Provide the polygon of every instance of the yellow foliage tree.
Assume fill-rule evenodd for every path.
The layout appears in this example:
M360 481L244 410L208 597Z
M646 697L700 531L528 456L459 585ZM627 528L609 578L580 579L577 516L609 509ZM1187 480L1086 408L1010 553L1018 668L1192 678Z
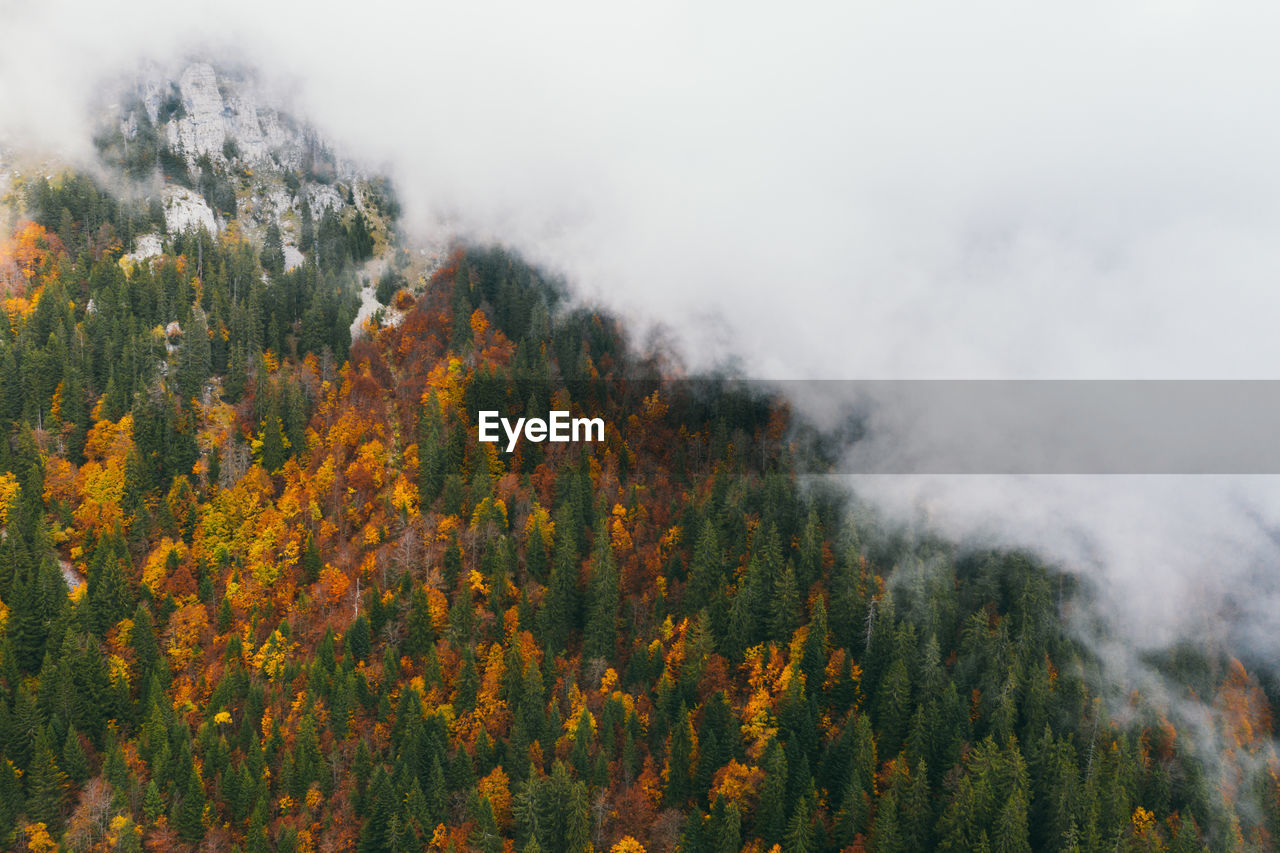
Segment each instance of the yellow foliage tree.
M502 767L498 766L485 777L478 782L477 790L479 794L488 798L492 806L499 827L505 830L510 826L512 816L511 809L512 796L510 791L509 780Z
M47 853L56 849L57 844L52 838L45 823L39 822L25 825L23 832L26 837L27 849L33 853Z

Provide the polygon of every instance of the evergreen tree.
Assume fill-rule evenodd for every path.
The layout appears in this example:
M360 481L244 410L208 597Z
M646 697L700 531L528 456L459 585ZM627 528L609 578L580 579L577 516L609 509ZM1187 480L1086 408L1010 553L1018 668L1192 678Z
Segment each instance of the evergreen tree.
M14 764L0 752L0 839L8 839L15 828L17 817L24 810L24 798L21 785Z
M609 660L613 658L617 639L617 616L620 594L618 572L609 538L602 522L599 527L596 536L597 545L592 563L592 572L588 590L588 616L584 639L583 657Z
M570 515L562 513L556 527L555 558L553 562L546 603L542 612L543 634L550 649L554 651L565 651L568 637L577 629L579 616L578 555L577 545L573 530L574 521Z
M667 802L675 806L681 806L690 795L690 787L693 751L693 731L689 712L686 706L681 703L669 736L665 776L666 786L665 790Z
M283 251L283 244L281 234L278 225L273 221L268 225L264 238L260 259L263 270L273 275L278 276L283 273L285 261Z
M355 660L363 662L368 660L372 649L372 638L368 621L363 614L355 619L347 633L345 639L347 649Z
M777 578L770 601L771 611L770 626L771 636L777 643L784 644L789 641L800 621L800 600L794 572L788 564Z
M287 450L282 421L275 411L277 411L273 405L268 414L263 420L260 427L261 452L261 461L264 469L272 473L278 472L283 465L287 457Z
M1018 787L1001 809L991 836L992 844L992 853L1030 853L1031 849L1028 839L1027 800L1022 788Z
M63 745L61 767L69 778L77 784L81 784L88 779L90 771L87 757L80 740L80 737L73 726L69 728Z
M816 806L816 795L811 793L799 799L788 823L783 844L784 853L811 853L816 849L813 824L813 813ZM895 848L877 846L877 853L882 849L890 850Z
M724 582L724 569L722 552L715 528L709 518L704 522L691 559L685 598L685 612L696 612L710 605L712 599L720 590Z
M122 562L127 558L124 542L113 535L103 540L95 551L91 561L87 586L88 605L94 631L101 635L121 619L131 614L134 608L134 596L127 580Z
M198 398L205 382L211 373L212 365L209 331L204 312L196 306L192 313L192 319L184 333L179 354L177 381L179 393L184 400Z
M44 822L55 835L62 825L62 811L66 801L66 777L55 762L50 728L41 728L37 736L31 768L26 778L26 814L31 821Z
M788 776L787 760L781 745L775 740L771 740L763 755L761 765L765 775L759 791L759 802L756 812L755 834L761 838L767 845L780 844L786 827L787 815L786 791Z
M317 545L313 536L309 532L305 539L305 544L301 560L301 564L303 571L303 580L308 583L314 583L319 577L323 562Z
M195 769L191 766L181 790L181 798L175 806L175 813L171 822L174 828L183 840L194 843L204 837L203 815L205 800L203 789Z
M143 812L148 822L151 823L155 822L163 812L163 802L158 787L153 777L148 783L145 792L143 802Z

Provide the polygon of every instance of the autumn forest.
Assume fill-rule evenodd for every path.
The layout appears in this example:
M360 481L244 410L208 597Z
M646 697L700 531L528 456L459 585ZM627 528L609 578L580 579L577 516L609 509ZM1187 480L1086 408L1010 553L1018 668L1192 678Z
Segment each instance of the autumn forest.
M14 850L400 851L732 853L1274 850L1280 838L1280 792L1268 692L1242 662L1193 652L1158 663L1217 711L1214 750L1192 739L1166 703L1108 688L1102 664L1067 623L1089 591L1024 554L970 550L857 513L841 490L799 475L803 426L785 403L718 378L685 376L674 356L637 349L616 319L575 301L562 283L498 247L457 246L431 266L400 243L390 189L368 203L380 213L302 207L300 262L286 265L278 228L185 229L145 259L128 254L164 213L88 174L70 172L20 181L8 198L13 224L0 249L5 318L0 331L0 846ZM557 408L605 420L604 442L500 446L476 441L477 409L535 417ZM188 174L191 187L235 210L232 190ZM355 325L364 276L384 307Z

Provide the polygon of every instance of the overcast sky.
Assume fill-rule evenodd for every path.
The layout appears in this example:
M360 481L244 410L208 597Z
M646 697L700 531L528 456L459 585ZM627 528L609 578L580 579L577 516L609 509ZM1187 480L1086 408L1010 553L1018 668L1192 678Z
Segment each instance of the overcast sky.
M569 277L579 292L623 312L640 329L661 323L695 364L737 356L754 377L1280 378L1280 52L1274 48L1280 9L1272 3L1194 2L851 2L780 4L725 2L260 3L31 3L0 0L0 128L9 138L84 153L86 109L106 76L202 47L220 56L233 48L346 151L386 168L396 177L411 229L428 237L451 231L503 240ZM959 533L987 528L1089 571L1111 591L1118 622L1137 644L1160 644L1174 631L1193 636L1243 588L1255 611L1239 631L1280 656L1274 615L1280 560L1272 533L1280 516L1275 480L870 481L867 492L907 513L924 498L938 523Z
M1280 13L1272 3L1088 2L1048 6L1013 2L768 4L649 2L627 6L593 3L208 3L180 9L163 2L30 4L0 0L7 43L0 57L0 118L12 131L34 131L62 146L83 144L84 105L103 75L198 46L233 47L289 90L292 105L357 154L388 165L398 178L413 225L429 231L440 223L510 241L567 273L585 290L643 320L659 321L690 337L690 351L713 357L732 346L757 376L1064 376L1273 377L1280 362L1279 312L1280 226L1280 64L1273 44Z

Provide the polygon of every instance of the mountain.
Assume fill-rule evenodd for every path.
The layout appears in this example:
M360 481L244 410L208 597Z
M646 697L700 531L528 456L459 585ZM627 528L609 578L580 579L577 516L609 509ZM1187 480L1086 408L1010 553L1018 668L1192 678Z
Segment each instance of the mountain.
M1073 612L1089 607L1088 589L1022 554L964 549L920 531L892 529L857 511L844 493L807 482L806 428L784 403L724 377L686 377L671 354L637 350L616 318L576 302L561 282L499 247L456 246L439 258L405 244L388 183L336 158L306 126L263 103L251 78L196 63L169 80L145 76L102 121L95 169L8 168L12 229L0 248L6 322L0 332L0 837L10 849L638 851L1272 850L1280 822L1271 699L1241 663L1201 652L1159 664L1215 709L1212 746L1178 715L1184 697L1126 692L1074 629ZM504 445L479 440L478 412L539 419L557 410L604 421L603 441Z

